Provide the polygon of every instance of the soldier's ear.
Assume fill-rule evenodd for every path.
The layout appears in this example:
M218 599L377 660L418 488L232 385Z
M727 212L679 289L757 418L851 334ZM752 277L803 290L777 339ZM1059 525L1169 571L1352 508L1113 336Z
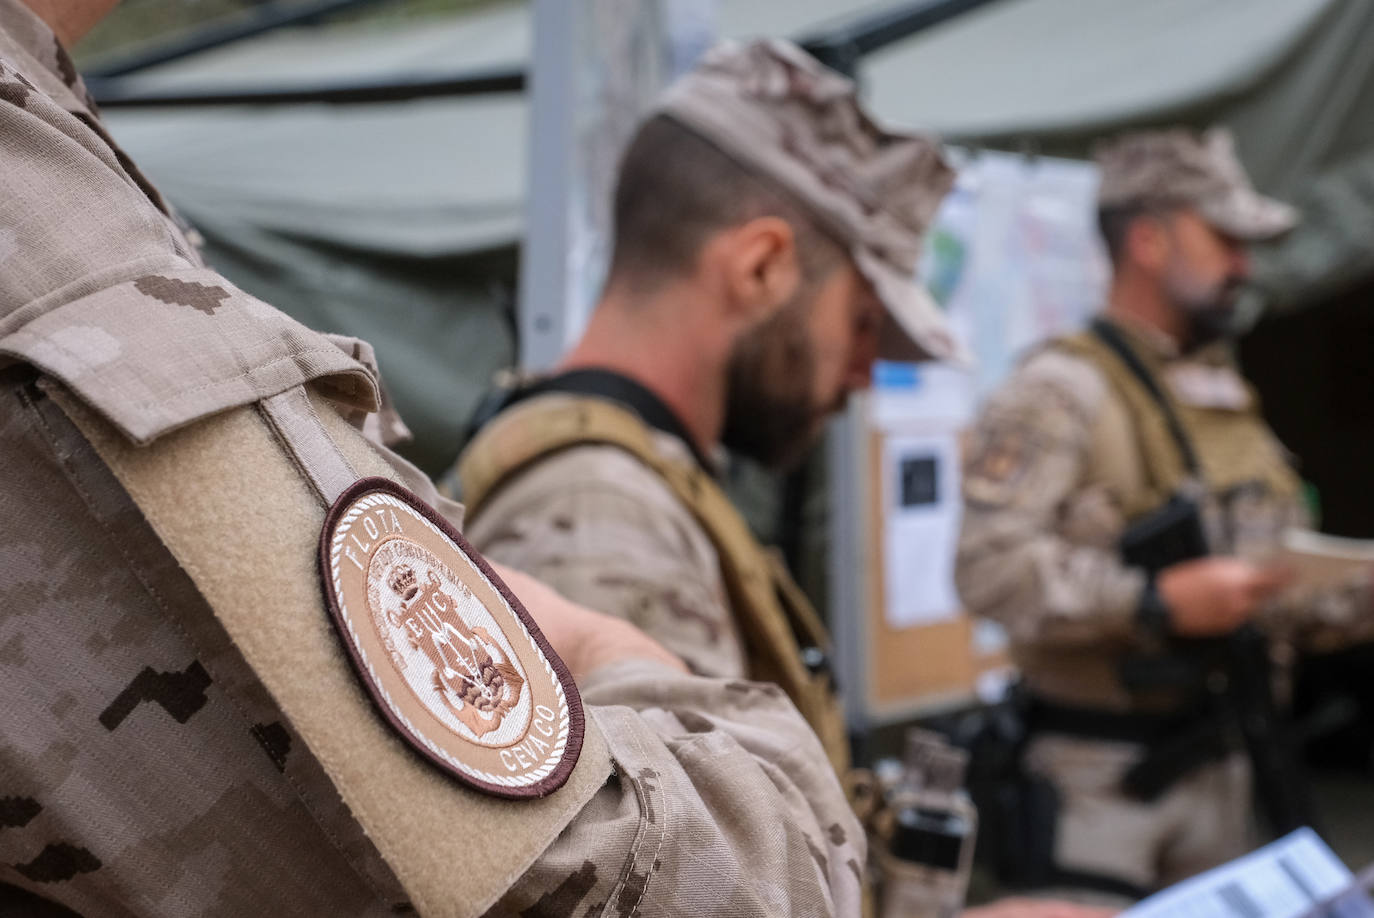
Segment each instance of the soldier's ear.
M1125 250L1130 260L1141 267L1152 272L1162 271L1168 263L1172 244L1165 217L1154 214L1144 214L1131 221L1127 229L1125 243Z
M722 244L719 253L730 307L744 323L752 325L769 317L796 294L802 279L795 235L790 224L781 217L766 216L753 219L720 235L716 241Z

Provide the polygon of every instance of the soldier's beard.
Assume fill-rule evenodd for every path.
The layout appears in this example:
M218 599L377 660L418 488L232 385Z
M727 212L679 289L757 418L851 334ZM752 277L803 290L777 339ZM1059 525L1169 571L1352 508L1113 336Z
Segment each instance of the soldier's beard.
M1200 283L1186 276L1175 275L1166 281L1166 294L1185 322L1185 339L1179 343L1184 352L1192 352L1218 341L1237 337L1241 333L1237 320L1237 304L1246 279L1237 275L1229 275L1212 284Z
M774 469L785 468L799 461L819 437L826 417L835 406L817 406L812 393L816 360L813 346L807 333L804 306L794 302L742 337L736 344L727 368L727 403L721 441L731 451Z

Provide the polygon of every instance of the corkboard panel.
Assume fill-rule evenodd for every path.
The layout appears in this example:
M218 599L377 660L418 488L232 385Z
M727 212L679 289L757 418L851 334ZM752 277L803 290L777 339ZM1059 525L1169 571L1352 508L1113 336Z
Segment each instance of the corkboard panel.
M928 625L895 628L888 623L884 613L886 602L882 552L884 516L882 477L883 434L872 431L868 442L867 519L865 573L870 601L866 613L868 708L878 710L948 703L953 698L973 699L976 678L981 672L1002 662L1000 658L974 657L972 647L972 621L961 613L957 619Z

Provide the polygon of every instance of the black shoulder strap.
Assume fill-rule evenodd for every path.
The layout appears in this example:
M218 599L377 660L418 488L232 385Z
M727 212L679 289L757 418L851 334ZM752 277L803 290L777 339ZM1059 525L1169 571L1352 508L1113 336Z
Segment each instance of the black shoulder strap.
M1126 340L1117 327L1102 317L1097 317L1092 323L1089 330L1113 351L1123 364L1152 397L1161 411L1186 467L1190 474L1201 477L1201 467L1194 449L1170 401L1164 394L1155 378Z
M690 433L677 415L654 393L636 381L616 372L593 368L566 371L514 389L499 390L485 398L470 422L468 440L472 439L480 429L502 411L526 399L550 393L559 393L594 397L613 402L631 410L647 425L679 439L688 447L699 466L714 477L713 464L697 447Z

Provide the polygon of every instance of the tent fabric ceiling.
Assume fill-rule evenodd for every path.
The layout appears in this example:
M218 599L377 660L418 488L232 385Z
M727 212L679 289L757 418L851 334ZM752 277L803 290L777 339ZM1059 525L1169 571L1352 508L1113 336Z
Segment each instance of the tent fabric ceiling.
M125 79L132 89L168 88L193 83L197 86L276 87L286 82L438 75L461 69L528 65L532 41L532 15L529 3L507 1L457 16L381 26L366 22L335 26L286 28L132 74ZM734 37L765 35L797 36L839 21L892 6L885 0L715 0L720 35Z
M1338 0L1129 0L1001 0L877 52L865 60L862 73L875 109L893 122L961 138L1088 131L1108 122L1148 118L1195 104L1198 99L1230 96L1253 88L1279 62L1288 57Z
M522 95L500 95L359 106L292 105L161 110L116 108L107 114L113 135L207 239L206 255L228 278L314 327L359 335L373 342L396 405L418 436L407 454L430 473L442 472L456 455L465 421L496 370L514 362L513 284L516 246L522 232L528 109ZM530 50L529 6L511 2L453 19L382 27L371 24L285 29L129 76L128 85L147 90L292 85L447 74L460 69L523 65ZM830 19L886 5L845 0L723 0L718 5L722 34L740 36L771 30L796 36Z
M1081 157L1093 136L1131 126L1164 122L1227 123L1237 132L1239 151L1261 187L1295 201L1308 217L1300 229L1259 258L1259 276L1274 304L1306 302L1374 274L1374 54L1374 2L1345 0L1000 0L871 55L860 70L861 87L882 119L904 126L937 131L965 143ZM300 106L110 111L111 131L192 222L201 227L231 279L315 324L342 330L372 302L416 311L472 312L472 336L508 326L510 253L522 233L528 110L523 95L508 94L364 106ZM530 54L530 10L525 3L507 3L451 19L399 25L356 24L282 30L148 70L128 79L145 89L243 87L433 75L461 69L520 65ZM414 329L382 324L376 345L393 388L404 415L443 419L420 461L432 470L456 449L458 427L494 368L513 360L509 334L476 358L467 344L439 345L456 381L452 392L435 394L424 376L404 374L418 364L405 338ZM811 34L823 25L891 6L888 0L718 0L720 32L727 36ZM460 264L476 274L451 296L439 273L413 283L414 271ZM332 279L315 288L292 273Z
M515 242L521 232L524 177L522 157L527 131L526 104L521 96L505 95L461 100L434 99L401 104L335 108L319 105L170 111L134 110L113 112L109 117L113 134L192 221L232 221L291 236L384 253L421 254L479 251Z
M877 111L896 123L928 129L967 144L1082 158L1096 137L1133 127L1173 123L1226 124L1235 132L1240 155L1260 188L1289 199L1303 210L1304 222L1287 238L1256 251L1256 281L1271 308L1281 310L1316 302L1374 274L1374 55L1374 4L1361 0L1157 0L1147 3L1064 0L1002 0L868 57L861 76Z
M523 95L500 95L359 106L226 107L199 110L113 109L107 117L116 138L192 219L211 213L262 228L337 244L403 252L478 251L518 241L522 227L528 109ZM458 69L524 65L530 42L530 15L526 4L502 4L464 17L382 29L364 24L322 29L290 28L150 69L128 78L129 86L150 91L192 86L257 88L328 81L430 76ZM801 34L832 18L873 9L876 4L839 0L793 0L786 2L727 0L719 4L721 34L736 36L759 34L770 25L776 34Z
M860 78L873 109L891 123L934 131L965 143L1081 157L1094 136L1134 125L1178 121L1227 123L1236 130L1241 154L1261 187L1303 203L1315 180L1374 151L1374 54L1374 4L1361 0L1027 0L999 0L865 58ZM381 106L112 111L112 131L191 216L211 210L267 229L349 245L372 245L383 251L475 251L515 242L521 233L527 110L523 96L500 95ZM361 25L283 30L152 69L130 78L143 88L261 86L330 80L432 75L454 69L520 65L530 53L530 8L510 2L452 19L386 27ZM800 34L889 4L848 0L720 0L718 7L723 35ZM1277 300L1297 298L1306 277L1285 269L1270 271ZM1357 247L1335 257L1343 275L1359 271ZM1306 248L1316 238L1304 229L1292 243Z
M390 24L362 23L284 28L131 74L120 81L134 89L169 89L188 85L275 88L288 83L449 74L459 69L507 66L523 63L529 56L529 11L523 4L497 4L460 16Z

